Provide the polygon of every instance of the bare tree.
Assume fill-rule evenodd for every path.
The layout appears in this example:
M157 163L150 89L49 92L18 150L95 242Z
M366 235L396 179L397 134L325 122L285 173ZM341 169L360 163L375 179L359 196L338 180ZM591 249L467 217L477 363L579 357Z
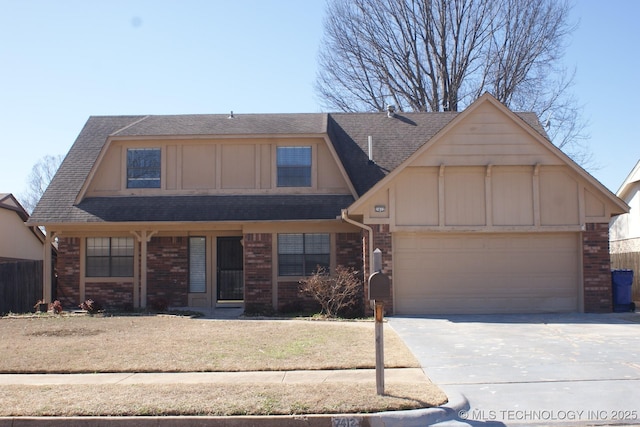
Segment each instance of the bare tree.
M326 108L344 111L383 111L388 103L394 105L401 111L457 111L464 108L487 91L514 111L533 111L551 125L547 131L557 145L572 154L570 147L580 147L586 124L580 121L580 109L570 91L574 76L560 66L566 38L575 29L569 23L570 4L565 0L330 0L324 24L324 36L319 55L319 70L316 83L316 90Z
M44 155L33 167L27 179L27 189L21 198L21 203L28 212L32 212L49 184L53 178L61 163L64 158L63 154L55 156L51 155Z

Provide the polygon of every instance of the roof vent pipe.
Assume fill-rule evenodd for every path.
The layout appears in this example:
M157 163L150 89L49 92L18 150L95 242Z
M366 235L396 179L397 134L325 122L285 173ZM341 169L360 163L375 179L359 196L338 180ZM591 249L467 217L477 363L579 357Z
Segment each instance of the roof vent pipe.
M369 163L373 163L372 143L372 137L370 134L368 137L368 155Z
M387 108L387 117L391 118L395 117L395 106L391 105L388 105Z

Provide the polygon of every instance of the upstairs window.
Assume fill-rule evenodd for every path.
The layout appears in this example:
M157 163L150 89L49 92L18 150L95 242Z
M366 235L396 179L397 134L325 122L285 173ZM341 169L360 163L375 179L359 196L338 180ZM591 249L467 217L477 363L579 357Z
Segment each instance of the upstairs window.
M277 147L277 187L311 187L311 154L312 152L311 147Z
M160 188L161 166L161 152L160 148L145 148L141 149L127 149L127 188Z
M132 237L95 237L86 239L86 277L133 277L134 257L134 242Z
M329 269L330 265L330 235L327 233L316 233L312 234L278 234L278 274L281 276L307 276L311 275L317 271L319 266Z

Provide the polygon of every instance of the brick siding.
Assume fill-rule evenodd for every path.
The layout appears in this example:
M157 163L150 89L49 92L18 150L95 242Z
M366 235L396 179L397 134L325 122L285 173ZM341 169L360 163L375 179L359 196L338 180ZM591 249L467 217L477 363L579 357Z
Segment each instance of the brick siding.
M57 282L56 296L65 310L72 309L76 309L81 302L80 297L80 238L69 238L59 237L58 242L57 271L58 275Z
M336 265L353 268L364 274L362 266L363 256L362 247L363 249L363 240L362 233L358 232L359 233L336 233Z
M582 234L583 248L583 264L584 308L584 312L612 312L612 291L610 261L609 246L609 223L588 223L585 230Z
M320 305L311 296L307 295L300 291L300 283L296 281L282 281L278 283L278 311L284 313L309 312L320 312Z
M94 300L104 308L109 309L127 309L132 307L133 297L133 282L107 282L103 283L99 282L88 282L85 286L85 298Z
M380 249L382 252L382 272L389 277L391 285L391 296L387 299L383 300L385 315L389 315L393 314L393 278L392 235L387 224L375 224L371 226L373 233L373 249ZM368 243L368 233L366 234L364 248L364 253L365 281L371 274L369 267L370 265ZM368 302L368 284L365 282L365 306L368 316L374 313Z
M188 237L155 237L148 243L147 252L147 307L160 309L164 306L183 307L188 305Z
M273 304L272 299L273 293L272 288L273 266L272 243L273 239L272 234L268 233L244 234L244 250L245 264L244 268L245 286L245 312L252 313L269 312L273 311Z

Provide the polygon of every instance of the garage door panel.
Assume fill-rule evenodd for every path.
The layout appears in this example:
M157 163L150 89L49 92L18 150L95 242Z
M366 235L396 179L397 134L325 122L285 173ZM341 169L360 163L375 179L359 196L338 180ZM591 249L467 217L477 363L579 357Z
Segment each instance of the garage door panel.
M571 233L558 234L458 235L401 234L394 237L394 275L395 311L400 314L493 313L555 312L576 311L578 307L578 235Z
M486 306L487 301L480 298L461 298L448 297L426 302L419 300L408 301L404 308L407 314L451 314L455 313L466 314L485 314L489 313ZM567 311L567 307L571 306L574 302L574 298L530 298L530 305L540 307L534 313L554 313ZM492 301L490 314L509 314L527 312L520 310L522 301L518 298L497 298Z

